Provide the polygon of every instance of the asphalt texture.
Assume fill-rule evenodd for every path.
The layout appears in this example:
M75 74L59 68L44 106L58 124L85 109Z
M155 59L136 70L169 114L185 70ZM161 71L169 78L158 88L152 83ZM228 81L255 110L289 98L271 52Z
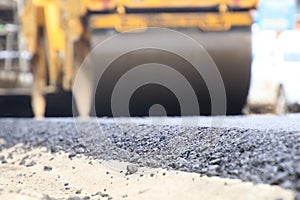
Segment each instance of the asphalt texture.
M77 121L71 118L49 119L39 121L31 119L0 119L0 138L4 140L0 146L0 151L20 143L29 149L42 146L47 148L52 152L63 151L69 153L70 159L78 154L84 154L98 159L126 161L139 166L145 166L153 168L159 167L197 173L201 175L240 179L256 183L263 183L280 186L297 191L299 200L300 186L300 126L296 123L300 121L300 114L280 117L272 116L227 117L223 127L215 128L209 127L208 118L203 117L203 124L198 126L161 125L148 123L146 119L142 119L137 123L126 123L127 118L123 122L113 123L112 119L103 118ZM131 173L136 171L135 167L131 167L127 170ZM1 162L5 163L5 158L1 158Z

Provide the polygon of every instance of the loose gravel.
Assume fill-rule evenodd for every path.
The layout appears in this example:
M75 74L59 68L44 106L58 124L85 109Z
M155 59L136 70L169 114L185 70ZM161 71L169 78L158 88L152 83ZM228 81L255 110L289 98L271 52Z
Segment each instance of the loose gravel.
M300 131L270 130L258 130L246 128L230 128L188 127L164 126L141 124L125 124L103 123L98 124L94 121L83 121L76 125L72 119L34 121L30 119L0 119L0 138L4 139L0 144L0 150L11 147L21 142L29 150L34 147L42 146L53 152L63 151L69 153L70 160L80 153L97 159L125 161L135 164L127 168L128 173L135 173L137 168L145 166L153 168L158 167L199 173L199 175L216 176L227 178L236 178L256 183L264 183L281 186L288 189L292 189L300 193ZM25 156L19 164L30 167L36 163L27 163ZM6 158L0 157L0 161L4 163ZM52 167L47 166L46 171ZM75 127L79 126L80 130Z

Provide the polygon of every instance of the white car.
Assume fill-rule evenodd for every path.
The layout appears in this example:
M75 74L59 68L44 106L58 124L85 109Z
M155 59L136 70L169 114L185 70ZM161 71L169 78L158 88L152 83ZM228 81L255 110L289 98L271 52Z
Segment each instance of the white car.
M253 24L253 56L252 71L251 84L248 98L247 111L254 112L270 112L278 114L283 114L287 112L289 107L296 105L300 105L300 30L290 30L279 33L274 31L260 31L257 26Z

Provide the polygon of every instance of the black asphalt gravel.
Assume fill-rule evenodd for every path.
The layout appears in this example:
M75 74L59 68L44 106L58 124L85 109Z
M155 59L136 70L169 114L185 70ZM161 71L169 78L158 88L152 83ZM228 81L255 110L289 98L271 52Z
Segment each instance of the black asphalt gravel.
M6 142L0 145L0 151L22 142L28 149L40 146L46 147L52 152L64 151L69 153L70 160L77 154L84 154L98 159L127 161L136 164L128 167L128 172L133 174L136 170L136 166L160 167L190 172L196 172L200 175L217 176L229 178L236 178L257 183L264 183L281 186L285 188L292 189L300 193L300 129L293 124L298 120L300 123L300 114L292 117L256 117L259 126L255 126L255 117L229 117L223 128L211 128L205 125L197 127L179 127L175 125L153 125L145 123L122 123L116 124L105 118L97 120L79 121L76 126L74 119L48 119L40 121L29 119L0 119L0 137ZM280 121L286 120L281 127L274 123L274 129L269 128L270 120L275 123L276 119ZM236 120L240 122L241 126L228 126L235 124ZM266 121L266 127L264 130L262 119ZM288 130L284 128L291 124ZM0 158L3 163L6 158Z

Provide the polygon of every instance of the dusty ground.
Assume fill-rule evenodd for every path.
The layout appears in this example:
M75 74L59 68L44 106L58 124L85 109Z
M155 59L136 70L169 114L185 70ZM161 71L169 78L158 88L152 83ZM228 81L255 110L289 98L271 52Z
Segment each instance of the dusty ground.
M111 119L92 119L75 123L74 119L48 119L41 121L29 119L0 119L0 177L1 199L9 199L8 195L21 195L21 200L25 197L40 198L60 198L64 199L75 196L79 198L110 198L119 199L123 197L129 199L193 199L248 199L293 199L295 194L300 191L300 131L299 127L300 115L291 115L283 117L266 116L232 117L226 118L222 127L210 128L210 118L201 117L198 125L194 126L187 124L178 128L178 118L168 118L165 125L159 125L163 119L136 119L134 124L130 119L122 119L117 122ZM129 172L139 171L130 175L126 174L128 163L136 164L130 167Z
M283 189L279 187L260 184L256 185L238 180L228 179L223 179L216 177L199 176L197 173L188 173L170 170L143 168L136 168L128 163L112 162L97 160L81 155L74 157L70 159L68 154L61 152L52 154L44 148L36 148L29 150L20 145L2 151L0 155L5 157L5 162L0 165L0 199L98 199L194 199L268 199L273 200L280 199L284 200L293 199L294 195L293 191ZM128 174L127 166L132 166L134 170L135 174Z

